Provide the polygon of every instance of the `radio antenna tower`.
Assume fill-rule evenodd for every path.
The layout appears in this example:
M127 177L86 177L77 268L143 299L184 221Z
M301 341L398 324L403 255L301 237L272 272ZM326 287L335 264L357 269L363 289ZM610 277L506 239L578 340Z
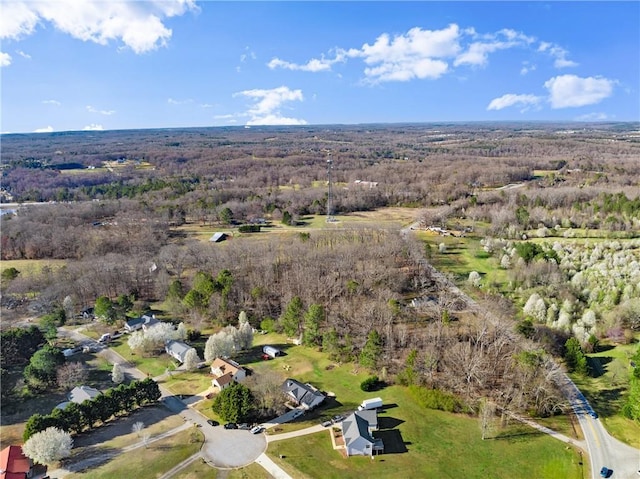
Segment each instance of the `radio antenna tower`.
M332 215L333 210L332 199L332 190L331 171L333 167L333 161L331 157L331 153L330 152L327 161L327 170L328 186L327 209L327 215L326 222L330 223L331 222L335 222L335 218Z

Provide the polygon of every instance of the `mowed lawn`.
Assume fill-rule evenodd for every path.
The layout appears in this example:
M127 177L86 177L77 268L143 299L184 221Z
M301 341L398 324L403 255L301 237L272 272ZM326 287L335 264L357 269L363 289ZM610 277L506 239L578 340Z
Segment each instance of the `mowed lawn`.
M310 436L272 443L266 453L294 477L355 479L368 478L429 478L433 477L459 479L492 478L578 479L584 477L580 454L563 443L543 434L521 427L510 437L482 440L477 418L422 409L411 401L403 388L391 387L380 392L386 403L391 401L398 406L387 410L379 416L380 424L398 425L391 429L375 433L384 439L388 452L372 459L360 457L345 458L339 451L333 450L329 434L324 431Z
M121 479L125 477L139 479L155 479L160 475L168 471L173 467L199 451L203 441L202 433L196 430L188 430L131 451L119 455L100 466L77 473L65 476L68 479L77 479L89 477L93 479Z
M272 344L282 346L287 355L268 361L257 360L248 364L256 374L268 370L278 371L285 377L292 377L304 382L309 382L323 391L335 393L336 397L318 410L301 417L298 421L279 427L279 433L317 424L323 419L334 414L353 411L364 398L380 396L385 404L385 410L380 415L381 430L378 434L385 440L389 452L372 460L368 458L343 458L339 452L333 450L328 432L270 444L267 453L294 477L331 478L405 478L422 477L479 478L548 478L577 479L583 477L580 454L563 443L524 426L514 425L505 430L496 430L495 435L502 437L482 441L478 418L424 409L415 403L405 387L390 386L378 391L366 393L360 390L359 385L371 373L353 364L337 364L315 349L302 346L287 345L282 336L273 334L256 336L255 344Z

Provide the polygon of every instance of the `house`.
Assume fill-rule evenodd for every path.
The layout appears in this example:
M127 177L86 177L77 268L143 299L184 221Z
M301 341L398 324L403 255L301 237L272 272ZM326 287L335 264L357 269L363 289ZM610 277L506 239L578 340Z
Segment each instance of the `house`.
M154 325L160 323L153 314L146 314L137 318L131 319L125 322L125 329L128 333L141 329L146 330Z
M304 384L294 379L288 378L283 382L283 390L288 397L298 405L303 407L304 409L311 410L323 402L326 397L324 394L308 383Z
M184 363L187 353L191 350L196 350L194 348L181 341L175 340L169 340L165 345L165 350L169 355L173 357L181 363Z
M78 404L82 404L86 400L91 400L101 394L100 390L87 386L82 386L74 387L68 395L68 400Z
M0 452L0 479L24 479L32 477L32 469L33 465L31 460L24 455L21 446L9 445Z
M228 236L226 233L220 232L216 232L218 233L213 234L210 239L209 241L212 242L216 243L224 241Z
M246 370L233 360L220 358L216 358L211 365L211 374L216 376L212 381L212 385L220 390L224 389L234 382L238 382L242 380L246 377Z
M384 446L381 439L377 439L372 436L372 431L378 429L377 417L377 413L374 409L355 412L342 421L341 426L347 456L360 455L367 455L371 456L384 451Z
M81 315L83 319L87 320L91 320L95 319L94 308L92 307L86 307L81 311Z
M282 351L281 350L277 348L272 346L267 345L263 347L263 353L272 358L276 358L278 356L282 355Z

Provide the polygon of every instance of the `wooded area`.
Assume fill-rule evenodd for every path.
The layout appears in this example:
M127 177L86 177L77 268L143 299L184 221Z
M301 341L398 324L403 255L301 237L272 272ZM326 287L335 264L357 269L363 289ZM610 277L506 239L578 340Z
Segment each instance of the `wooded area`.
M169 314L195 329L227 326L245 310L253 326L265 325L297 335L343 362L367 356L367 367L400 375L407 384L421 384L453 392L470 402L485 395L502 405L550 413L563 406L548 376L553 366L546 352L561 352L571 326L588 306L571 306L568 327L557 327L562 301L580 302L585 288L565 288L561 261L570 254L554 246L530 251L512 242L533 235L544 238L582 230L597 230L624 239L636 238L640 229L640 125L627 123L588 125L520 124L436 125L228 128L2 135L3 200L53 202L47 205L20 206L17 216L2 215L1 259L62 259L65 265L32 275L13 274L2 281L3 314L16 298L28 298L34 311L48 313L66 302L76 313L100 298L133 297L139 310L161 301ZM471 314L423 264L432 253L419 238L385 227L312 229L302 226L306 215L327 213L327 159L332 159L332 214L344 214L391 206L414 206L420 225L465 231L484 238L486 253L500 255L502 268L509 270L516 294L508 301L485 289L492 318ZM544 316L535 297L524 316L538 315L536 334L514 335L514 318L522 316L512 304L525 288L544 287L550 298L543 298ZM181 225L231 229L259 223L268 234L246 233L218 247L185 235ZM640 297L639 282L620 292L617 304ZM269 234L269 225L284 223L295 226L284 234ZM367 340L373 330L380 337L373 351ZM427 308L414 308L410 301L426 297ZM548 319L552 299L556 313ZM480 275L472 283L481 286Z

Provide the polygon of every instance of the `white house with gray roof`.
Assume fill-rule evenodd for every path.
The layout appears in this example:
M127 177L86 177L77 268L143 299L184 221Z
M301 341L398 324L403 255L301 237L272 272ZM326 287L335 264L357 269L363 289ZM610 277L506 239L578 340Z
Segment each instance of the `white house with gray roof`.
M378 428L377 413L374 409L355 412L342 421L341 426L347 456L360 455L366 455L373 456L384 451L384 447L382 439L377 439L372 436L372 432Z

